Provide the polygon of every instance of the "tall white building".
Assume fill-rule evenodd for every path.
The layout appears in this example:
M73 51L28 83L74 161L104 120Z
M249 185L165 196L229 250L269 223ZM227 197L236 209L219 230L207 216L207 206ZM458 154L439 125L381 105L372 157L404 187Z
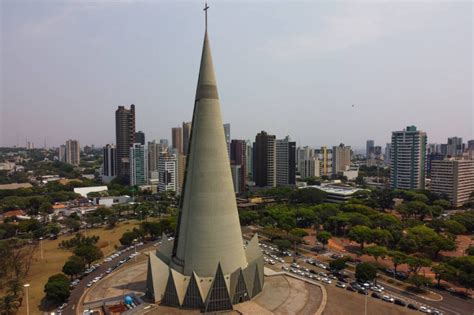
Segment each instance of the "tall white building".
M332 173L335 174L348 170L351 164L351 156L352 152L350 146L346 146L342 143L338 146L334 146L332 152Z
M60 145L60 147L58 149L58 160L61 162L66 163L66 145Z
M283 139L276 140L276 185L278 186L295 185L296 181L295 179L296 177L296 143L291 141L290 140L289 135Z
M156 172L158 168L158 165L159 157L163 149L162 150L162 145L153 140L154 141L148 142L148 170L150 174L150 176L152 172Z
M319 149L320 150L315 150L315 154L317 157L320 163L319 162L320 168L320 176L332 176L332 175L333 154L332 150L324 146Z
M228 123L224 124L223 125L224 129L225 139L227 147L227 151L230 158L230 151L231 133L231 129L230 131L231 125Z
M432 191L438 194L447 196L454 206L458 207L469 201L471 193L474 193L474 160L462 160L447 159L443 160L435 160L431 162L431 191Z
M158 176L159 180L158 185L159 192L169 191L173 191L179 194L178 171L178 156L175 154L162 153L159 158L158 167Z
M134 143L132 147L130 147L130 183L132 186L136 185L140 186L141 185L147 185L149 176L148 167L148 151L146 146L139 143Z
M75 140L67 140L66 143L66 163L78 166L80 162L80 148L79 141Z
M408 126L405 130L392 132L391 151L391 188L408 189L424 189L425 185L426 151L427 141L427 137L426 133L419 130L414 126Z

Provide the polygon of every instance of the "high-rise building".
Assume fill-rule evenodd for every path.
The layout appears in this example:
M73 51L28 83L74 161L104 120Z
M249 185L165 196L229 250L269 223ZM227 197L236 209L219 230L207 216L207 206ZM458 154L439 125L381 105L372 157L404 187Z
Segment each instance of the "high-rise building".
M231 166L240 166L238 167L233 167L233 171L234 187L237 194L245 191L247 176L247 170L246 172L247 164L247 156L246 152L247 146L245 140L237 140L233 139L230 144L230 152Z
M434 153L428 153L426 156L426 175L427 177L431 177L432 163L434 161L443 160L445 159L445 155L438 153L432 152Z
M177 156L178 162L178 187L177 194L180 194L183 188L184 184L185 173L187 156L182 154L178 154Z
M244 248L232 180L222 121L219 101L208 38L206 31L194 109L191 142L189 148L184 187L181 199L175 240L169 240L165 236L159 250L150 251L148 258L147 293L150 299L163 305L193 309L199 309L205 313L210 313L233 309L233 305L253 298L261 292L264 284L263 269L263 256L258 246L258 240L256 236Z
M107 182L116 177L117 172L116 161L116 149L115 145L111 144L107 144L103 149L103 158L102 175L103 179Z
M175 154L161 153L159 158L158 173L159 179L158 186L159 192L169 191L173 191L177 193L179 189L178 178L178 156Z
M253 156L253 142L252 144L251 140L247 140L246 143L246 178L253 181Z
M148 154L146 146L138 143L135 143L130 149L130 158L129 156L130 162L130 185L134 186L147 185L149 176L148 167Z
M332 173L334 174L338 174L339 172L343 172L349 169L351 164L351 159L352 151L350 146L346 146L342 143L338 146L333 146L332 155L333 159L332 164Z
M391 167L391 188L410 189L424 189L425 185L426 150L427 142L427 136L425 132L420 131L414 126L408 126L405 130L392 132Z
M297 161L296 165L296 169L300 174L301 176L300 168L301 162L305 160L309 160L311 158L315 156L315 150L307 146L304 147L298 147L296 151L296 161Z
M369 159L371 158L373 153L374 153L374 140L367 140L366 145L366 158Z
M66 163L66 145L60 145L58 149L58 160L61 162Z
M148 169L150 174L157 171L158 167L158 163L160 154L162 151L162 146L154 140L150 142L148 142Z
M189 142L191 133L191 122L183 122L182 126L183 138L183 147L182 151L184 155L187 155L188 153Z
M183 154L183 135L182 128L180 127L176 127L172 128L172 148L179 154Z
M230 129L231 127L229 123L227 123L223 125L224 129L225 138L227 147L227 149L229 157L230 159L230 149L231 135L231 131Z
M460 156L462 155L463 151L463 145L462 138L458 137L449 137L447 143L447 155L451 157Z
M438 160L432 161L431 170L431 191L432 191L438 194L447 196L454 206L457 207L461 206L465 203L470 200L470 196L474 191L474 160L462 160L446 159L444 160Z
M125 183L130 183L130 149L135 142L135 105L132 104L128 110L123 106L119 106L115 113L116 127L116 138L117 160L117 176L123 179Z
M316 156L312 156L299 161L299 166L300 178L305 179L313 177L319 177L320 175L320 170L319 161L317 157Z
M160 141L159 142L162 147L165 151L167 151L169 147L169 143L168 139L160 139Z
M145 133L142 131L137 131L135 134L135 143L138 143L142 145L145 145Z
M276 185L281 186L296 185L296 142L292 142L288 136L283 139L276 140Z
M385 151L384 160L387 165L390 165L391 148L391 143L387 143L385 147Z
M79 141L75 140L67 140L66 143L66 163L73 165L77 165L76 166L80 164L80 148Z
M327 176L331 177L332 175L333 153L331 149L328 149L325 145L318 150L315 150L315 154L317 157L319 161L320 171L319 170L320 176Z
M474 150L474 140L469 140L467 143L467 149L470 150Z
M256 138L254 146L255 153L254 160L254 179L256 186L261 187L272 187L276 186L276 139L275 135L268 135L265 131L261 131L260 133L256 135Z

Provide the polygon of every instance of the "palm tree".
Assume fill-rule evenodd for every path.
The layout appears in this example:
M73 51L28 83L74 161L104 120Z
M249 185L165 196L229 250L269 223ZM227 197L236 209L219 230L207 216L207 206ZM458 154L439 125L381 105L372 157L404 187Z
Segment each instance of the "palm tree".
M15 314L19 307L19 302L17 298L11 294L6 295L0 299L0 306L1 314L10 315L11 315Z

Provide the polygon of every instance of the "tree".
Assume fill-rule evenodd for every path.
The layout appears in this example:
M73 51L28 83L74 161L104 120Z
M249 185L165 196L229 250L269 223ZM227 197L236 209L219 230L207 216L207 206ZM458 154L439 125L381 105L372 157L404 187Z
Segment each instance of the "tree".
M140 235L136 230L135 228L134 231L130 231L124 232L122 236L119 240L122 245L127 246L131 245L136 238L137 240L140 236Z
M318 233L316 237L319 242L323 244L323 250L325 249L325 245L327 245L329 241L332 237L331 233L330 233L326 231L322 231Z
M373 281L375 278L377 273L377 269L374 265L370 263L362 262L356 266L356 270L355 275L357 280L363 282L369 281Z
M85 263L87 263L89 268L91 263L103 257L103 253L102 252L97 246L93 245L82 245L74 250L74 254L79 257L83 259Z
M427 258L412 256L408 256L406 260L407 265L408 264L410 271L410 273L415 273L417 276L422 267L427 267L431 266L431 260L427 259Z
M402 264L405 264L407 259L407 255L405 253L398 251L389 251L388 254L392 259L392 263L394 266L394 270L395 276L397 273L397 267Z
M432 270L435 274L435 278L437 281L437 285L440 286L440 281L443 280L448 281L452 281L456 279L457 271L457 269L450 265L446 263L441 263L437 265L432 267Z
M6 295L0 298L0 308L1 314L10 315L16 314L17 311L20 305L19 304L18 300L14 295L10 294L6 294Z
M64 222L65 226L72 232L77 232L79 230L80 226L80 221L72 218L67 218Z
M290 241L286 239L274 239L272 242L282 251L284 251L290 249L292 245Z
M388 253L388 251L386 247L375 245L376 246L371 246L366 248L365 251L366 254L375 258L376 262L378 262L378 260L380 257L384 258Z
M290 234L297 237L301 238L307 236L308 234L304 229L300 228L292 228L294 229L290 230L289 234Z
M239 213L239 217L241 225L244 226L250 225L254 223L260 218L259 214L255 211L240 211Z
M392 243L393 239L393 237L389 230L378 228L371 230L372 236L372 242L373 242L379 245L386 246L387 246Z
M289 198L289 199L291 203L304 204L319 204L325 201L326 197L327 196L325 192L316 188L311 187L309 188L297 189L292 192Z
M446 210L451 208L452 206L450 201L442 199L440 199L433 202L433 205L439 206Z
M463 225L457 221L453 220L447 220L445 221L444 222L444 226L447 231L448 232L455 235L460 235L466 233L467 231L464 225Z
M84 271L85 267L85 265L83 259L77 256L73 256L69 258L69 259L64 265L62 269L63 273L70 276L72 281L74 276L76 276L80 274Z
M70 284L68 279L65 275L60 273L50 277L44 288L44 292L46 293L46 299L47 299L56 303L62 303L66 301L70 294Z
M339 272L339 271L344 270L347 266L346 261L348 260L344 258L337 258L339 259L332 260L329 264L329 266L331 270Z
M412 284L415 285L418 290L420 290L421 286L425 286L431 283L431 280L428 278L424 276L416 274L412 275L412 277L411 275L407 281Z
M371 241L372 237L372 231L369 227L360 225L352 228L349 232L348 236L351 241L354 241L360 244L360 250L363 251L364 249L364 243L367 242Z

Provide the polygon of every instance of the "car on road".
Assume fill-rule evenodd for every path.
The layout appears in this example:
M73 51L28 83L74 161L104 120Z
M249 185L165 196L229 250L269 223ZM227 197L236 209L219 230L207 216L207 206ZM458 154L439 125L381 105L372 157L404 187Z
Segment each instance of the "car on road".
M348 286L344 283L338 281L336 284L336 287L345 288Z
M87 283L86 287L88 288L92 286L93 282L91 281Z
M401 306L406 306L407 304L406 302L400 299L396 299L395 298L394 303Z
M289 271L289 268L286 266L282 266L282 269L285 271Z
M388 302L392 303L394 302L394 298L388 295L383 295L382 298L382 300Z

